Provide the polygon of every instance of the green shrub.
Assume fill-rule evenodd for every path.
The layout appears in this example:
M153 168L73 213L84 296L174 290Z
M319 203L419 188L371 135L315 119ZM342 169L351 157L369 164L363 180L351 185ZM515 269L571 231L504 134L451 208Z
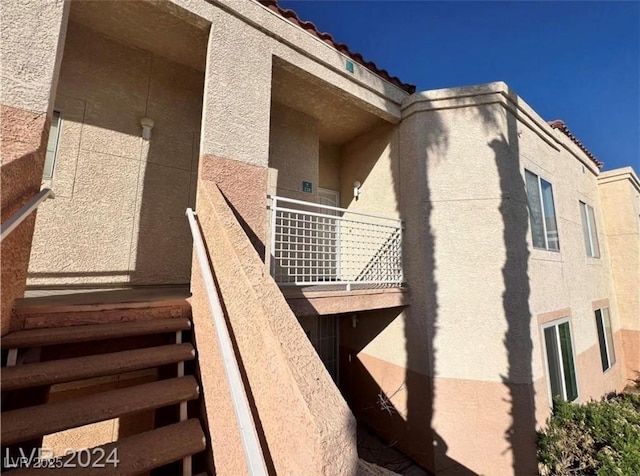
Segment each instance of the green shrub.
M543 476L585 475L614 476L640 475L640 394L614 394L598 402L594 401L584 404L574 404L558 400L554 401L554 409L545 429L538 433L538 457L540 472Z

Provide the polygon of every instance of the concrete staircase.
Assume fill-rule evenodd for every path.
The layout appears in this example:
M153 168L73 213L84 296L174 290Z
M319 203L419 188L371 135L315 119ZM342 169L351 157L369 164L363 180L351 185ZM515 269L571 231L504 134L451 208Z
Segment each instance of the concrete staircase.
M82 313L74 313L73 321L61 321L59 326L19 330L2 337L3 365L1 376L2 393L1 436L3 470L9 470L20 456L29 456L34 448L48 447L50 442L57 442L58 450L47 455L69 463L73 468L47 469L47 474L141 474L190 474L191 456L200 454L203 462L206 443L200 420L200 388L197 378L196 352L191 342L191 323L188 317L159 317L92 324L95 320L95 313L83 322ZM95 445L96 431L92 426L101 422L113 422L113 427L108 427L107 438ZM58 445L73 442L77 451L83 440L87 447L74 456L63 456L64 450ZM12 470L11 474L31 474L35 469L23 467ZM145 315L138 304L135 315ZM206 463L200 463L200 471L206 470ZM92 467L96 461L105 467Z

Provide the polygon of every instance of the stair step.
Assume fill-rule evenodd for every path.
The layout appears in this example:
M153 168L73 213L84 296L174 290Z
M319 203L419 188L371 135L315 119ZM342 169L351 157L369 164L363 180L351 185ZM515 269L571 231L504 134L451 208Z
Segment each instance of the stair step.
M149 410L196 399L199 393L198 384L192 375L139 385L128 388L109 391L62 401L14 410L2 413L2 426L0 430L0 445L4 446L64 430L132 414L145 410Z
M188 343L184 343L96 355L84 357L64 359L46 362L21 365L3 368L0 375L2 390L6 391L44 385L50 385L103 376L112 375L195 359L195 351L192 345Z
M105 455L103 462L105 467L91 467L36 469L26 469L14 471L10 474L17 476L44 475L58 476L69 475L90 475L94 474L98 476L135 475L154 469L179 460L187 456L202 452L206 447L204 434L200 423L196 418L182 422L166 426L120 440L116 442L103 445L89 451L90 455ZM106 458L111 454L113 450L117 450L118 466L106 463Z
M125 337L175 332L190 329L190 322L188 318L168 318L166 319L155 319L104 324L97 324L52 328L32 329L13 332L3 337L1 343L2 349L22 348L82 342Z

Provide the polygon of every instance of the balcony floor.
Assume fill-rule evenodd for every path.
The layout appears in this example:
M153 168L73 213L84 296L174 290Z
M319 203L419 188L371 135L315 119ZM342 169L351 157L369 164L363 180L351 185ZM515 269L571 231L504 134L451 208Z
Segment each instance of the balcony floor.
M302 286L282 286L281 289L289 305L297 317L348 313L407 306L410 304L410 295L408 287L385 287L373 285L353 285L350 291L345 290L345 284L332 284L330 285Z

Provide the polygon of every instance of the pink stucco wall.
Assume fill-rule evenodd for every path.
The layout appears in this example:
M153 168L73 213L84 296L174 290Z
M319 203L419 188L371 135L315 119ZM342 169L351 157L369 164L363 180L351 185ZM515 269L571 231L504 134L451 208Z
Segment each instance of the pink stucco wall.
M267 463L278 474L298 474L302 467L307 474L355 474L357 459L354 418L262 261L216 184L206 180L199 180L197 213L225 310L228 325L234 340L242 372L246 377L250 402L254 405L258 434L262 434ZM238 431L227 388L197 262L192 280L194 330L198 348L204 398L217 474L240 474L244 465Z
M49 123L45 113L36 113L8 106L2 104L1 109L2 120L1 149L2 160L1 171L1 219L3 223L39 191L44 161L46 142L48 137ZM25 288L27 271L36 214L33 213L3 241L1 249L1 332L3 336L12 327L11 313L16 298L22 297Z

